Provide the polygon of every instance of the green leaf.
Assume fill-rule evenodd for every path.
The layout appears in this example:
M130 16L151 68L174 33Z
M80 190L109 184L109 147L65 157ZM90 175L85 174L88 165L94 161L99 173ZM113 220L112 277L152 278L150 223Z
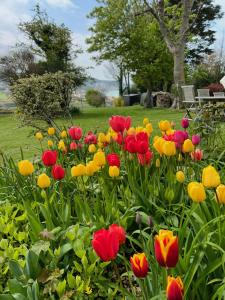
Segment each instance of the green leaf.
M75 289L76 285L76 278L71 274L73 273L68 273L67 276L67 281L70 288L71 289Z
M23 275L24 277L24 275L23 271L18 262L17 262L13 260L12 260L10 261L9 262L9 267L10 271L15 278L16 276L16 279L20 280Z
M64 279L63 281L59 282L56 288L57 293L59 297L62 297L63 293L64 294L66 287L66 280Z
M30 250L27 255L26 258L25 271L28 279L32 278L32 279L36 280L39 274L41 269L40 268L38 260L39 259L37 254Z
M8 280L8 284L9 290L11 294L19 293L25 296L26 296L26 288L24 288L22 284L15 278L14 279L10 279Z

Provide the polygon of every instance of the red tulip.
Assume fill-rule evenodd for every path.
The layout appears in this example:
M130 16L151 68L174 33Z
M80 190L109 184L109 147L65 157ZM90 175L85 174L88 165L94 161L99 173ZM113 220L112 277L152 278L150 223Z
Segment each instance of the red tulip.
M72 139L76 140L80 140L82 136L82 128L78 127L71 127L68 131L69 134Z
M154 246L155 250L155 255L156 259L161 266L170 268L175 267L178 261L179 255L178 238L177 236L173 236L173 232L168 230L160 230L158 235L155 236Z
M145 154L148 150L149 145L148 142L140 140L141 141L137 141L136 144L136 148L138 153L141 154Z
M117 235L117 237L119 241L119 245L121 245L125 243L126 237L126 233L124 228L123 227L116 224L112 224L109 228L109 231L115 233L113 234Z
M203 151L199 149L194 150L191 154L192 161L193 160L198 161L202 160L203 156Z
M52 175L54 179L59 180L63 179L65 176L65 170L61 167L63 166L58 165L54 165L52 169Z
M140 165L145 166L146 166L150 164L151 160L153 157L153 153L149 150L144 154L139 154L138 152L137 157L138 155L138 161Z
M117 133L117 136L115 140L117 144L122 145L123 141L123 137L121 133Z
M84 143L87 144L97 144L97 136L91 132L89 132L84 139Z
M42 161L45 166L51 166L55 165L55 164L57 160L57 151L47 150L43 152L42 157Z
M77 147L76 141L75 143L74 141L70 143L70 149L71 151L76 150L78 146Z
M131 124L131 119L130 117L118 116L112 116L109 120L109 124L114 131L118 133L123 133L125 129L128 130L130 128Z
M183 299L184 291L183 283L180 277L175 278L171 276L168 276L167 283L167 288L166 292L167 296L167 300L181 300Z
M201 140L201 137L198 135L193 135L192 138L192 142L195 146L196 145L200 144Z
M124 141L125 145L124 146L126 151L130 152L131 153L136 153L137 151L137 143L135 137L136 136L130 135L126 137Z
M117 166L119 169L120 165L120 160L119 156L115 153L110 153L112 154L108 154L106 158L109 165L110 166Z
M144 253L137 253L139 254L134 254L133 257L130 257L130 261L133 272L137 278L142 278L146 277L149 270L149 265L146 257Z
M115 259L118 253L119 249L119 240L117 235L114 231L110 231L105 229L100 229L94 233L92 244L93 248L98 256L104 261L110 261Z
M137 141L144 141L148 143L149 139L147 133L145 132L140 132L135 135L137 136L135 136Z

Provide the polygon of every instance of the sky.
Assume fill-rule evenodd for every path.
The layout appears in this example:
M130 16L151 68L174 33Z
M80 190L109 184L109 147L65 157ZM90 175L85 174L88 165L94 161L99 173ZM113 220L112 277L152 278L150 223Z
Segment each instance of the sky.
M106 67L106 63L97 66L92 59L92 55L86 52L87 46L85 42L86 38L91 34L88 30L92 21L86 17L87 15L96 4L96 0L0 0L0 55L6 54L17 42L28 42L23 34L18 30L17 25L21 22L30 20L32 16L32 9L35 4L39 3L42 9L46 10L50 18L54 20L58 25L63 23L72 30L74 44L78 44L84 51L76 60L76 64L85 67L89 67L88 71L89 75L99 79L112 79ZM223 19L216 21L211 27L217 31L216 36L217 39L215 47L221 47L221 41L224 33L225 35L225 14ZM225 12L225 0L215 0L214 2L221 5L224 12Z

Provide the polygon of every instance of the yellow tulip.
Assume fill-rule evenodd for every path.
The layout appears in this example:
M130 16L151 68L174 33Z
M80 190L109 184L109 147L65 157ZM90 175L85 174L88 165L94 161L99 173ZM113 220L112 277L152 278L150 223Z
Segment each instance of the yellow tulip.
M90 144L92 145L89 145L88 149L89 153L95 153L96 151L96 146L94 144Z
M176 178L178 182L183 183L185 179L185 175L184 175L183 171L177 171L176 174Z
M135 128L136 133L142 132L144 129L144 128L140 126Z
M53 135L55 134L55 128L51 127L49 128L48 129L48 135L52 136Z
M163 153L163 146L165 142L165 140L163 138L159 137L155 140L155 141L153 145L153 146L157 151L161 156Z
M19 172L21 175L26 176L31 175L34 171L34 167L32 163L28 160L23 160L19 162L18 161L18 166Z
M219 174L214 167L210 166L209 166L205 168L204 167L202 174L202 182L205 187L210 188L216 188L219 184L220 186L220 176Z
M159 123L159 127L161 131L165 132L171 128L171 123L167 120L161 120Z
M52 140L48 140L47 145L48 143L48 147L52 147L53 145L53 141Z
M190 139L186 139L183 144L182 151L185 153L192 153L190 152L194 151L194 146L191 140Z
M146 126L147 133L150 134L153 132L153 127L151 123L148 123Z
M100 167L105 165L106 163L105 153L102 151L100 151L94 154L94 158L93 159L97 166L98 165Z
M206 195L204 187L202 183L196 182L192 182L188 184L188 194L191 199L195 202L202 202L206 199Z
M109 176L112 177L118 177L120 173L120 169L116 166L110 166L109 169Z
M50 179L49 176L44 173L38 176L37 184L40 188L44 189L49 187L51 182L50 183Z
M41 132L37 132L35 136L37 140L42 140L43 138L43 136Z
M101 143L105 143L106 141L106 137L104 133L100 132L98 135L98 142Z
M160 168L160 159L157 158L156 161L156 167L159 168Z
M58 144L58 149L62 151L65 151L66 149L66 148L65 144L63 140L60 140Z
M67 133L66 130L63 130L60 134L61 139L62 138L66 138L67 137Z
M225 204L225 186L224 184L220 184L216 189L216 193L218 202L221 204Z
M163 144L162 151L163 149L163 154L165 154L167 156L172 156L176 155L176 146L174 142L172 141L165 141Z
M128 135L135 135L136 133L136 131L134 127L130 127L127 132Z
M86 165L85 172L87 176L91 176L96 172L100 169L99 168L94 161L91 161Z
M86 174L86 167L82 164L78 164L80 165L74 166L71 168L71 176L73 177L82 176Z
M149 123L149 119L148 118L144 118L143 121L143 125L145 126Z

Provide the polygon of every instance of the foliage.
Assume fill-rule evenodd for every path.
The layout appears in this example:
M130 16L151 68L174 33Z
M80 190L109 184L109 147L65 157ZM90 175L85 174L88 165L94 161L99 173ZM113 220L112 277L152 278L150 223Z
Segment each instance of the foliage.
M202 160L194 160L191 151L202 148L206 151L206 137L199 129L195 128L195 133L201 133L202 144L194 146L188 138L192 139L187 120L183 121L184 130L176 130L171 122L165 120L159 121L159 128L162 132L161 138L153 135L151 122L145 117L141 126L131 127L130 117L113 116L109 121L111 127L107 131L83 133L80 127L52 129L42 133L46 140L52 139L52 144L44 150L44 140L38 140L43 151L49 150L42 158L36 158L29 175L25 177L12 158L8 158L3 155L0 167L0 198L5 201L0 210L0 251L1 255L0 266L7 276L1 277L1 299L122 299L166 299L166 275L180 276L184 284L184 299L223 299L224 285L224 248L225 244L224 209L225 196L216 194L218 179L223 183L225 179L224 166L224 148L215 160L211 157L212 151L205 152ZM98 237L97 231L102 228L107 228L112 224L118 224L126 229L126 236L114 261L102 261L93 250L91 239ZM179 260L173 268L165 268L159 265L156 258L155 241L161 229L171 230L179 241ZM133 275L129 259L133 254L144 252L149 263L150 268L143 279ZM57 164L65 168L65 175L61 180L57 180L45 160L50 150L57 154ZM191 200L188 185L196 181L202 182L206 200L198 203ZM45 173L50 179L50 186L46 188L40 187L38 181L39 175ZM215 167L213 176L209 173L206 181L206 167L209 163ZM120 167L115 178L109 170L113 163ZM177 171L182 171L185 177L179 182L177 178ZM130 140L136 143L136 153L131 149ZM109 245L103 243L102 248L107 249ZM71 143L77 147L71 149ZM74 135L76 131L81 135ZM174 141L179 144L177 148Z
M34 118L43 119L50 124L53 117L59 114L68 114L74 88L78 86L82 80L82 76L80 79L77 75L73 76L73 73L66 73L58 72L54 74L47 73L43 75L39 76L34 75L29 78L19 79L12 87L12 95L20 114L26 118L23 120L27 121Z
M123 97L114 97L113 103L115 107L119 107L124 106L124 101Z
M105 97L102 92L99 91L94 89L90 89L86 91L85 98L88 104L95 107L99 107L105 104Z
M207 87L209 90L211 95L213 95L214 92L224 92L224 86L221 84L216 83L212 83Z

